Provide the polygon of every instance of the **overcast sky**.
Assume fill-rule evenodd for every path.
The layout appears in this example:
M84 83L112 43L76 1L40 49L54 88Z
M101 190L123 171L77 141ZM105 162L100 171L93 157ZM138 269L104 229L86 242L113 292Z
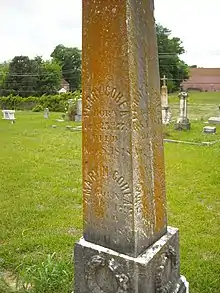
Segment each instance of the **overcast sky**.
M81 0L64 0L60 1L52 0L0 0L0 9L1 13L0 20L0 35L1 39L0 46L0 61L11 59L16 55L27 55L31 57L38 55L48 58L56 45L61 44L68 46L76 46L81 48ZM211 0L207 1L197 0L155 0L155 13L156 21L171 30L173 36L180 37L187 52L182 58L186 62L191 65L194 64L205 67L220 67L220 35L219 31L220 23L220 0Z

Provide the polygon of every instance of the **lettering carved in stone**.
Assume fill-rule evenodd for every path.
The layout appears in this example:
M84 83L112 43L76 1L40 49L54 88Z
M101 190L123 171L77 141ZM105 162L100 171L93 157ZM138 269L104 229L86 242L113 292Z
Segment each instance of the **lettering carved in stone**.
M122 267L113 259L107 259L101 255L94 255L87 264L86 273L85 279L86 279L89 289L94 293L109 293L113 291L117 293L128 293L129 285L130 280L128 275L124 274L122 271Z

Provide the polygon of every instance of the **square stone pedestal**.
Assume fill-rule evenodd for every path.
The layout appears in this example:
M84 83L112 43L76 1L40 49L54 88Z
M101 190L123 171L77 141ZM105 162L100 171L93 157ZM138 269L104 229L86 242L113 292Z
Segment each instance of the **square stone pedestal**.
M190 130L191 126L192 125L188 122L178 122L180 123L176 123L175 126L175 130Z
M136 258L131 257L92 243L86 241L82 238L75 246L74 256L75 262L75 286L74 293L188 293L188 284L184 277L180 276L179 257L179 242L178 229L174 228L168 227L167 233L145 251Z

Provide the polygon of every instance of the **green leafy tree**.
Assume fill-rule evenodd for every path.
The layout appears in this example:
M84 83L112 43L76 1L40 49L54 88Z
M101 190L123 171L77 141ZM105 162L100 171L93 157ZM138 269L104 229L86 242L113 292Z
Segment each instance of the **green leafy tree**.
M56 62L61 66L63 78L70 84L70 90L73 91L77 90L81 88L81 58L82 60L81 52L78 48L66 47L60 44L60 45L56 46L54 50L51 54L51 56L55 62Z
M9 65L9 70L4 82L3 92L7 93L8 94L14 94L19 95L25 97L32 95L35 92L37 83L37 78L38 70L36 62L32 60L30 60L28 56L15 56L12 60Z
M171 31L158 23L156 27L157 33L157 37L158 47L159 59L160 75L162 78L165 74L168 79L168 87L169 91L175 91L179 89L180 85L183 80L188 79L188 66L185 62L181 60L179 56L185 52L182 41L176 37L171 37Z
M62 71L60 65L58 64L53 61L41 61L39 68L39 75L37 83L37 87L36 92L37 90L38 95L49 94L56 94L60 88L62 76Z
M0 93L2 89L3 89L5 81L6 78L9 70L9 64L8 62L4 62L0 64Z
M25 56L16 56L10 63L8 68L8 72L5 77L4 82L2 88L2 93L6 95L12 94L14 95L18 95L23 97L27 97L32 95L39 96L43 94L55 94L59 90L61 82L62 73L60 65L52 61L44 61L41 56L38 56L33 59L29 59L29 57Z

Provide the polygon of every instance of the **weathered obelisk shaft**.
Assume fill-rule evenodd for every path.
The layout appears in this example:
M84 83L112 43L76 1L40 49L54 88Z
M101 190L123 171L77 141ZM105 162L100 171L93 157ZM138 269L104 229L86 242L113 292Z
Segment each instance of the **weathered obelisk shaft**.
M162 138L160 89L155 26L153 14L153 1L117 0L103 0L99 1L83 0L83 130L83 187L84 209L84 239L122 253L137 256L153 243L166 233L167 226L164 171L163 139Z

